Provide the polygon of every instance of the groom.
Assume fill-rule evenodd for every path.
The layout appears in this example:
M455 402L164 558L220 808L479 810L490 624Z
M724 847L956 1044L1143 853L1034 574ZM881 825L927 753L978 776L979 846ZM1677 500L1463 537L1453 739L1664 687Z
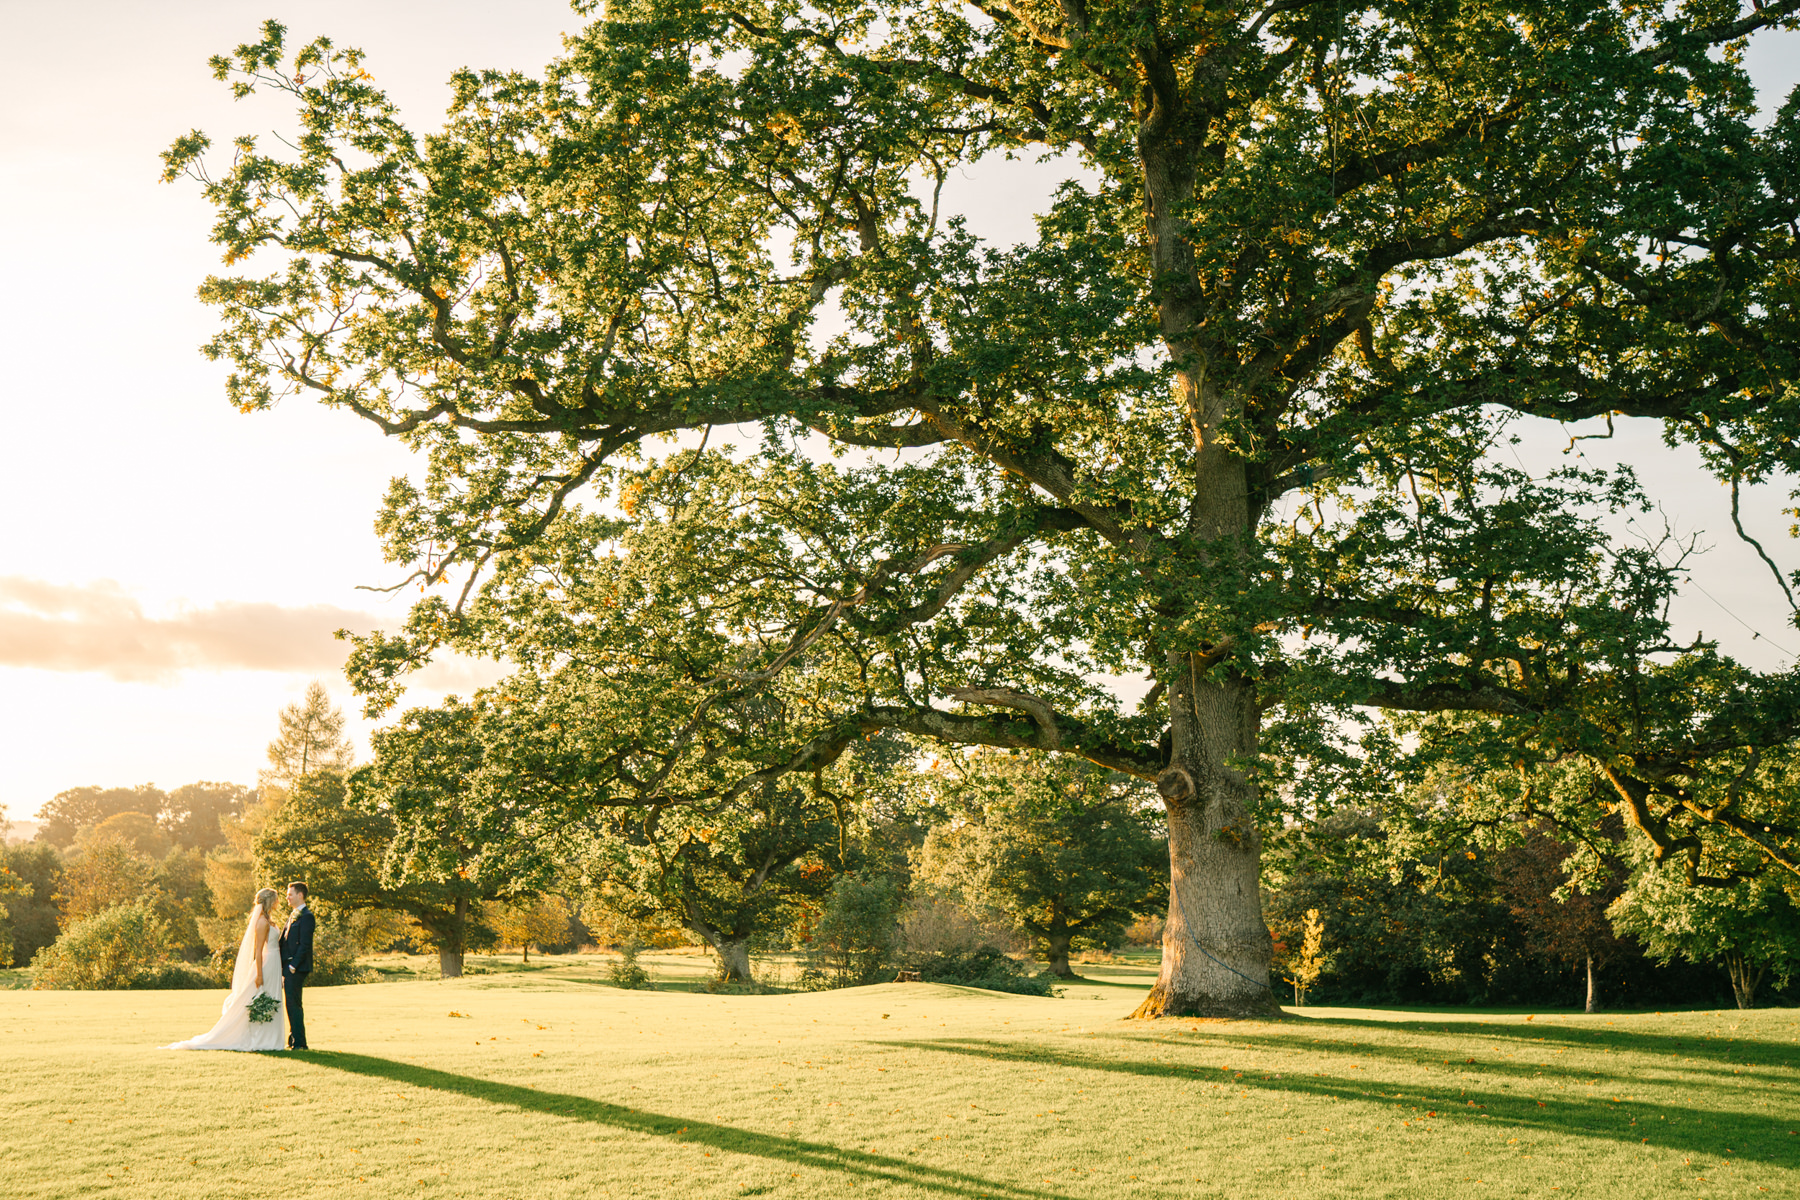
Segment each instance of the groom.
M289 1050L307 1050L302 1001L304 982L312 967L313 941L315 919L308 906L308 888L304 882L289 883L286 895L292 914L279 939L279 954L282 965L285 1002L290 1033L288 1044Z

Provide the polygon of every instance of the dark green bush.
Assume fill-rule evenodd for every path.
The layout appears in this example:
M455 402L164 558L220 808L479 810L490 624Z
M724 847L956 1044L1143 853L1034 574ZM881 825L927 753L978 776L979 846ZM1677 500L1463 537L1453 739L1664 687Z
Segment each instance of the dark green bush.
M314 940L313 967L305 982L308 987L369 983L381 981L381 973L370 968L359 966L356 961L356 944L348 922L337 913L318 917ZM206 986L229 986L239 944L235 940L213 952L205 962L194 965L194 969L211 975L219 981ZM278 937L281 930L273 928L269 936ZM186 985L170 984L175 987Z
M1053 979L1048 973L1033 975L1026 967L996 948L985 946L964 952L943 952L915 957L907 963L906 969L919 972L922 981L960 985L1016 994L1046 996L1055 995Z
M355 984L378 981L379 974L356 964L356 945L348 921L341 914L331 913L319 919L315 931L313 958L313 969L306 979L307 987Z
M890 878L878 874L851 873L835 878L811 937L804 947L806 967L801 976L802 986L810 990L871 984L892 977L899 938L899 916L902 904L901 892Z
M204 965L172 963L155 969L142 972L133 977L126 986L132 990L208 990L229 987L229 977L222 978Z
M0 901L7 911L5 936L11 938L11 966L25 968L39 951L52 944L57 939L60 914L53 897L61 887L63 875L62 857L54 848L42 841L0 847L0 865L29 888L29 892L15 891Z

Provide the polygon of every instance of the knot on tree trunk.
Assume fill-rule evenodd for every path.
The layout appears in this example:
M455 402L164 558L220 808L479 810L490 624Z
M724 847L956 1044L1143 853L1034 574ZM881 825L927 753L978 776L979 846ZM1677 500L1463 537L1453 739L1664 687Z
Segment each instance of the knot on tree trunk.
M1188 800L1196 794L1195 782L1191 774L1183 768L1173 767L1159 774L1155 785L1161 797L1167 802L1178 802Z

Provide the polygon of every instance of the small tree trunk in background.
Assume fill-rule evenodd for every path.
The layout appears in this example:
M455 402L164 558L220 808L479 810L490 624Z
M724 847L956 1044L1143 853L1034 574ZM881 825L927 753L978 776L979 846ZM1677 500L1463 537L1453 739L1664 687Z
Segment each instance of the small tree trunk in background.
M1741 1009L1755 1008L1755 996L1766 968L1752 966L1740 952L1728 952L1725 957L1725 963L1732 985L1737 1006Z
M1051 974L1064 979L1076 978L1069 963L1072 934L1068 931L1064 922L1059 916L1053 921L1051 929L1046 938L1048 963Z
M448 935L441 940L439 948L441 977L454 978L463 976L465 956L468 938L468 923L470 911L470 901L465 897L458 897L454 903L453 917Z
M525 943L521 945L522 957L522 964L528 964L529 958L529 944Z
M1596 966L1592 953L1586 955L1586 968L1587 990L1585 1012L1590 1013L1599 1012Z
M752 979L747 937L734 939L722 934L709 935L708 939L719 958L721 971L720 978L723 983L749 983Z

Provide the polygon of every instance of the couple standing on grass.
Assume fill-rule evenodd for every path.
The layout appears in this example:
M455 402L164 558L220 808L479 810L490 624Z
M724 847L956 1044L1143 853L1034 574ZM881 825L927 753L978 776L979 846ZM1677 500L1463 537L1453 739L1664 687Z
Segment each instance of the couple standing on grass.
M303 986L311 968L315 919L308 906L308 887L302 882L289 883L286 895L292 912L286 927L275 936L271 912L277 893L269 887L258 892L235 961L230 992L222 1006L220 1019L208 1033L164 1047L170 1049L262 1051L281 1050L281 1015L285 1004L289 1032L287 1049L307 1050L302 1003Z

